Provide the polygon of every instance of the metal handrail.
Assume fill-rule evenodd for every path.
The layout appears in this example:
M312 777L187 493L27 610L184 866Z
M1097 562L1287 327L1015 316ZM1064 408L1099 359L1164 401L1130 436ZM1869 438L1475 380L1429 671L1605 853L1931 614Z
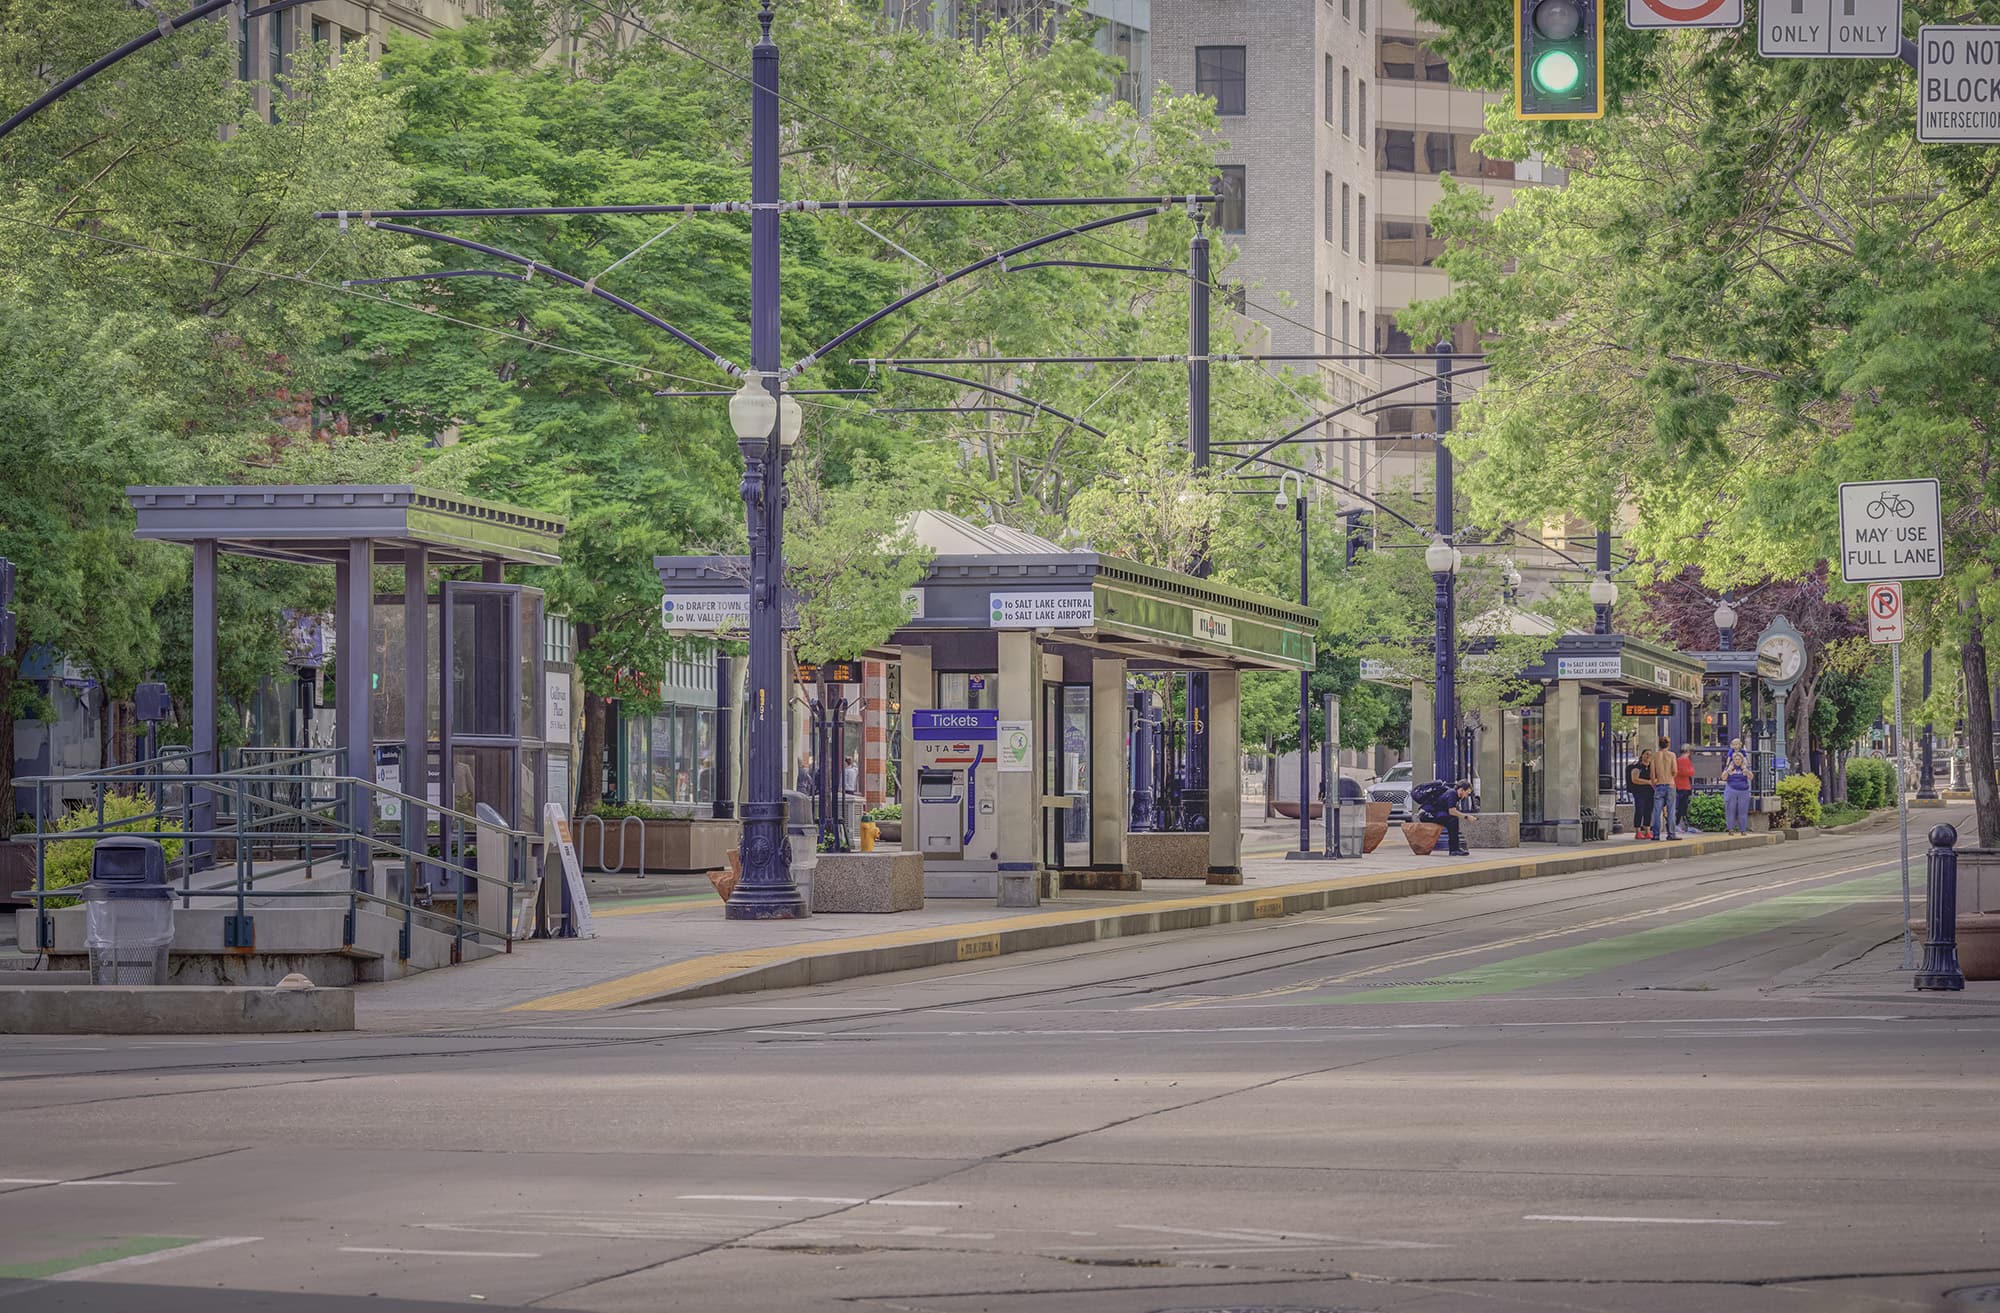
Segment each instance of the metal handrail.
M515 895L526 887L533 846L543 835L498 825L378 783L341 772L345 754L339 749L271 752L271 759L217 772L186 772L187 751L177 750L146 761L72 775L26 778L18 782L36 790L36 831L24 837L36 845L36 887L18 893L36 906L37 946L46 950L53 941L47 899L76 897L76 887L48 888L46 862L48 845L134 831L181 842L179 896L186 907L196 898L235 898L237 906L229 934L249 934L249 899L347 898L349 907L344 939L350 948L355 939L354 911L364 903L402 910L401 954L407 960L417 917L453 927L453 960L461 959L465 937L497 936L511 952L516 912ZM442 852L432 855L376 833L371 820L380 802L391 799L427 814L435 813L440 837L455 825L461 833L499 832L506 848L505 872L483 872ZM315 844L353 848L350 868L358 883L348 889L257 889L258 882L316 867ZM82 784L95 790L95 823L68 830L51 828L48 803L51 790ZM417 902L419 869L456 875L456 915ZM505 917L496 929L466 920L466 892L492 886L505 891ZM219 842L234 842L235 877L208 887L195 887L196 866ZM107 820L103 806L108 792L131 785L152 787L153 809ZM359 883L381 858L402 862L405 874L402 899L378 894ZM301 860L256 871L252 849L292 841L300 843ZM277 787L302 786L308 793L287 801L275 795ZM208 824L197 826L195 795L202 795ZM162 787L169 781L181 796L169 806ZM330 762L335 773L319 774L310 767ZM181 766L171 774L145 768Z

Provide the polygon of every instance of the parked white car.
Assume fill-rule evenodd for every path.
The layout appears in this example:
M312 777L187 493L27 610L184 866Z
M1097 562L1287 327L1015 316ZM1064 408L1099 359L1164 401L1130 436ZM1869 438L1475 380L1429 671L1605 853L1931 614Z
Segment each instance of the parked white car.
M1410 792L1415 785L1412 762L1402 762L1392 766L1364 789L1369 803L1386 802L1390 804L1390 819L1395 820L1407 820L1411 818Z

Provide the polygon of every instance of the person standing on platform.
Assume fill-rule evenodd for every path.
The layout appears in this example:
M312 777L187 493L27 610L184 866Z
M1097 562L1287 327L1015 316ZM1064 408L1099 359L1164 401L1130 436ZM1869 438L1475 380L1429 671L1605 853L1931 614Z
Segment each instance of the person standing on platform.
M1633 811L1635 839L1646 840L1652 837L1653 798L1654 788L1652 782L1651 749L1642 749L1627 771L1627 784L1635 802Z
M1678 759L1672 749L1668 738L1662 734L1653 755L1651 779L1654 789L1654 813L1652 838L1656 841L1664 839L1670 840L1678 837L1675 821L1676 790L1678 770Z
M1749 763L1739 739L1732 742L1723 773L1725 816L1725 832L1731 834L1747 834L1752 781Z
M1694 781L1694 763L1685 743L1677 757L1676 776L1676 816L1678 832L1685 834L1691 830L1690 810Z

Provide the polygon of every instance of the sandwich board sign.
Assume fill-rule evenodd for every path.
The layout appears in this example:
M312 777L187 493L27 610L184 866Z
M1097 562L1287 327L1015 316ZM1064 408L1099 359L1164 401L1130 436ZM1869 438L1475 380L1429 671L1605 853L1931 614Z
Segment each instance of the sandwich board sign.
M1942 534L1939 483L1936 479L1843 483L1839 489L1839 515L1841 539L1841 576L1844 582L1857 583L1935 579L1943 577Z

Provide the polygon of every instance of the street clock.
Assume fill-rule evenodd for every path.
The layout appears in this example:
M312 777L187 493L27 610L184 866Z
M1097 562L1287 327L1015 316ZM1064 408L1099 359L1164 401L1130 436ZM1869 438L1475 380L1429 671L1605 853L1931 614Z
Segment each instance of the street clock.
M1805 649L1799 637L1794 633L1768 632L1760 642L1758 649L1759 656L1776 664L1776 676L1770 682L1789 686L1797 682L1805 664Z

